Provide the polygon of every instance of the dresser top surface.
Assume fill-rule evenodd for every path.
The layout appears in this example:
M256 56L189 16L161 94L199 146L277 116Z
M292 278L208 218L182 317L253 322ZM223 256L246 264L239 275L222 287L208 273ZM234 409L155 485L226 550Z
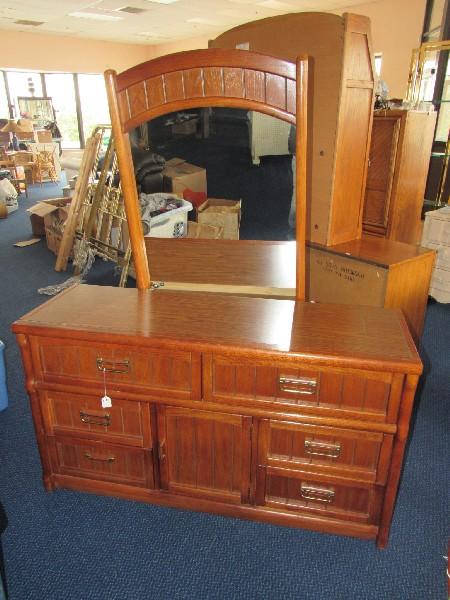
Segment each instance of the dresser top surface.
M421 363L407 329L403 316L396 310L357 306L321 304L228 295L157 290L145 291L104 286L77 285L41 305L14 323L13 328L15 332L120 343L163 344L195 350L210 349L213 345L220 351L278 353L291 353L313 361L382 370L386 369L414 373L421 372Z

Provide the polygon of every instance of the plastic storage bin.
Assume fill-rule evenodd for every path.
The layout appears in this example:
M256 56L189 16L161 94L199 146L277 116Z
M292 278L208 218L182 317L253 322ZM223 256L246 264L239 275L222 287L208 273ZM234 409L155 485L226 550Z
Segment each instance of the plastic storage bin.
M4 410L8 405L8 400L6 382L6 375L4 357L4 351L5 345L0 339L0 410Z
M187 220L188 212L193 208L191 202L182 199L183 203L181 207L165 212L151 218L150 225L150 232L144 237L157 237L162 238L181 237L185 237L187 233Z

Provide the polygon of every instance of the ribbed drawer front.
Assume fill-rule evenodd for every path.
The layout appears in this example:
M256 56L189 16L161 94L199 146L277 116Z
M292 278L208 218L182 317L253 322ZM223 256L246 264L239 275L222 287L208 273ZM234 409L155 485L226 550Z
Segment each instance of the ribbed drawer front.
M382 489L375 486L343 479L333 478L301 472L289 471L281 469L259 467L258 477L257 504L285 511L296 511L301 513L340 519L348 521L356 521L369 524L377 522L381 505Z
M215 402L238 403L269 403L278 407L285 407L289 411L308 408L317 409L323 413L331 411L356 415L369 415L378 420L383 420L388 413L392 378L391 374L367 371L321 370L305 364L296 368L288 367L253 364L245 359L237 361L217 355L207 355L204 359L204 399Z
M393 439L391 435L374 432L358 431L341 428L332 428L314 425L292 423L275 420L262 420L259 429L259 463L268 465L335 474L384 484L386 480Z
M112 407L102 409L100 396L67 393L56 391L41 392L41 400L45 425L48 435L65 434L140 447L152 447L149 405L145 402L121 400L116 398L112 398Z
M52 458L54 473L71 476L88 478L94 480L106 481L135 486L153 488L154 484L151 455L148 451L124 447L70 440L63 438L54 438L54 451Z
M120 345L91 343L90 341L65 340L46 338L34 338L32 342L32 351L38 377L47 382L61 383L80 382L86 385L106 386L116 388L145 387L148 393L163 394L169 391L182 397L198 397L200 392L200 357L189 352L165 351L158 349Z

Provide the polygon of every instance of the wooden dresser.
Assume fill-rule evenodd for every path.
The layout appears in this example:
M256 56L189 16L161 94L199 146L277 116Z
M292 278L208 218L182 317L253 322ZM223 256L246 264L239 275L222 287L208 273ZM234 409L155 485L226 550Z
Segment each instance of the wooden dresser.
M369 307L312 304L298 301L174 291L144 290L78 285L53 298L12 324L20 344L46 489L62 487L161 504L376 540L381 547L387 543L417 381L423 368L400 311ZM111 408L101 408L104 391L113 401Z

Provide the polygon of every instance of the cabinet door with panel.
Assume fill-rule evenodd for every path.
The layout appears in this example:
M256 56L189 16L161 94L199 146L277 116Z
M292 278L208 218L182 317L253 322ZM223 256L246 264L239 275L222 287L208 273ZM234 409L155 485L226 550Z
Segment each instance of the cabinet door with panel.
M247 503L249 498L252 418L234 414L219 413L164 406L158 408L158 429L160 480L161 488L173 493L233 504Z
M382 236L394 241L415 244L420 240L420 221L436 117L436 113L432 112L409 110L390 110L376 113L374 117L370 153L370 162L367 175L363 216L363 230L367 233Z
M369 167L367 173L366 190L363 219L365 229L372 227L379 229L380 235L386 235L388 226L391 196L394 174L395 162L400 125L400 120L396 117L379 119L374 119L370 151Z

